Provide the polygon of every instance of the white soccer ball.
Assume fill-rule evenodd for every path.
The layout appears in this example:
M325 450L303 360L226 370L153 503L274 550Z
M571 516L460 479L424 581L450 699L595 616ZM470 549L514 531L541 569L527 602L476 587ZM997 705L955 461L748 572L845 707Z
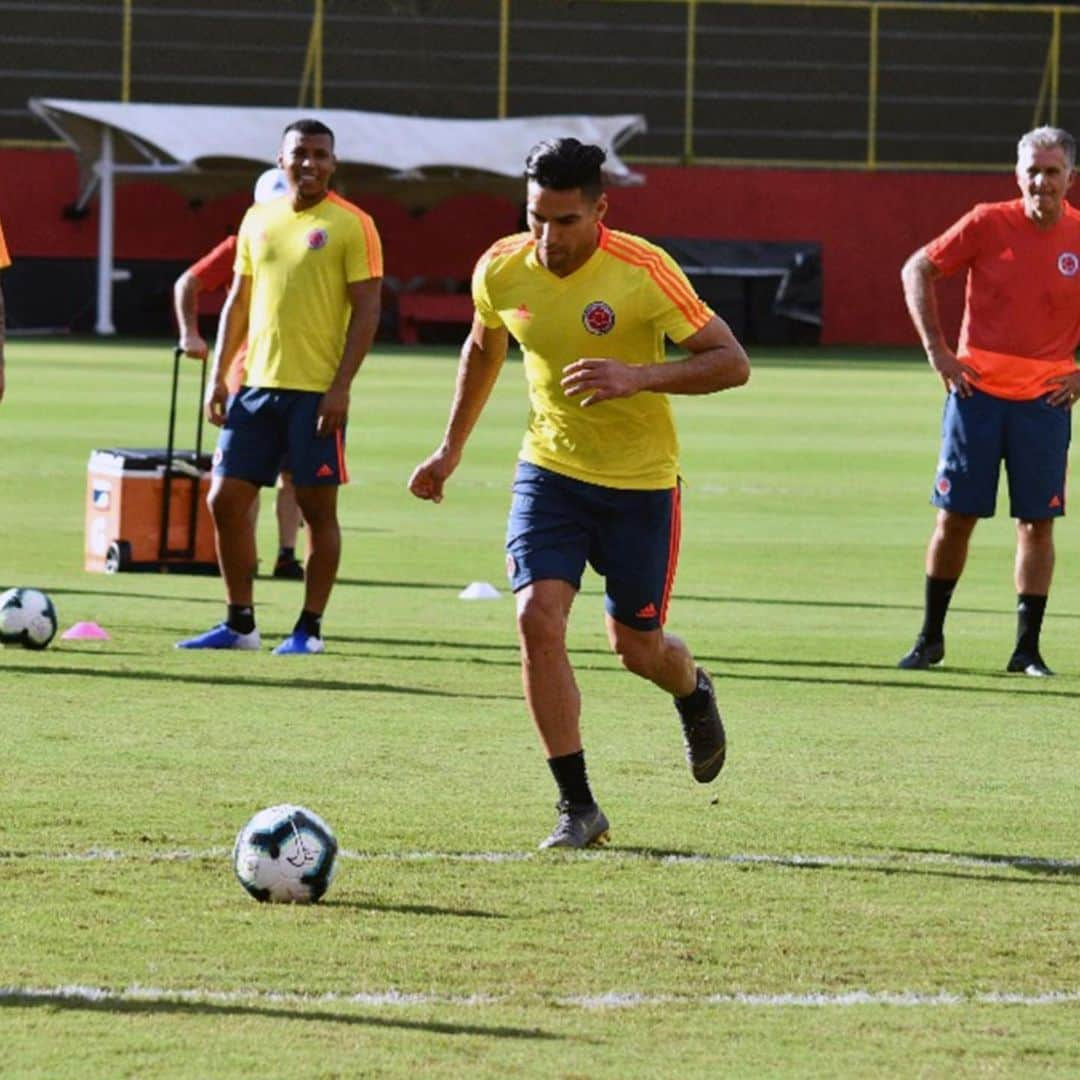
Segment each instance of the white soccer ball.
M233 864L237 878L250 895L259 901L309 903L317 901L326 891L332 879L338 846L333 832L323 819L309 809L291 804L283 804L267 808L254 815L239 833L233 850Z
M56 611L49 597L38 589L19 587L9 589L0 595L0 641L5 645L17 645L36 650L44 649L55 636L58 626Z

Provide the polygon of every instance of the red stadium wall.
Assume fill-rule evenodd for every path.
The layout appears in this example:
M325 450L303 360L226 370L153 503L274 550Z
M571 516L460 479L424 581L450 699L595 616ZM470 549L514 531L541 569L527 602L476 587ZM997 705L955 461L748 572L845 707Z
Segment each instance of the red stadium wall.
M766 241L812 241L822 245L824 276L824 344L913 344L915 339L903 306L898 277L901 264L911 252L947 226L974 203L1015 197L1015 181L1007 175L714 168L644 167L645 185L611 191L608 224L647 236L677 236ZM384 239L387 273L405 284L418 277L467 277L474 259L491 239L517 228L519 209L505 200L464 195L417 217L386 197L356 198L374 214ZM97 242L96 208L82 221L63 217L78 188L74 157L66 151L0 150L0 215L13 257L93 258ZM244 191L194 207L162 184L138 182L119 186L115 256L121 260L194 260L234 228L250 198ZM958 281L942 290L943 314L950 326L958 326L962 292ZM437 263L426 252L440 252Z

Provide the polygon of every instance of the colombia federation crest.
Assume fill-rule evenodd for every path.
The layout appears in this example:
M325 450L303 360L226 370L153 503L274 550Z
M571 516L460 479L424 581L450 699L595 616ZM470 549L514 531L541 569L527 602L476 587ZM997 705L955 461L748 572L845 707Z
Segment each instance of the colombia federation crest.
M583 325L588 332L595 335L604 335L611 331L615 324L615 312L606 302L598 300L590 303L584 309L582 316Z

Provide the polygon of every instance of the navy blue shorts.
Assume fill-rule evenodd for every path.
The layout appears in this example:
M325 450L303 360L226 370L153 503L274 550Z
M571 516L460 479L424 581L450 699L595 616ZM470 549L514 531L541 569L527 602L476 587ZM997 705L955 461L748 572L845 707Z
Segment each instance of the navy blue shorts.
M220 433L213 459L213 475L242 479L260 486L273 486L280 471L290 472L295 486L299 487L343 484L348 480L344 451L344 430L325 438L316 433L318 407L323 395L319 392L243 387L227 402L225 424Z
M681 522L679 489L623 490L583 482L525 462L518 462L506 538L508 578L515 593L535 580L560 579L579 589L586 562L605 579L605 610L618 622L636 630L656 630L664 624L678 556Z
M1011 517L1022 520L1042 520L1064 515L1067 456L1071 433L1071 413L1067 408L1049 405L1045 398L1023 401L1002 399L977 391L965 398L950 392L944 407L941 450L931 502L934 506L959 514L987 517L994 516L1001 461L1005 463L1009 487Z

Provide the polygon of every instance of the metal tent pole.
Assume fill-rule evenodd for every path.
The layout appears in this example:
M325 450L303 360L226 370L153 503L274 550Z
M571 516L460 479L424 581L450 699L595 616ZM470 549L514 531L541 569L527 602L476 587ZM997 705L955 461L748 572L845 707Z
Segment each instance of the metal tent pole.
M114 159L113 131L111 127L104 126L102 132L101 156L95 166L99 181L99 225L97 281L97 318L95 330L98 335L114 335L116 331L112 316L112 301L115 210Z

